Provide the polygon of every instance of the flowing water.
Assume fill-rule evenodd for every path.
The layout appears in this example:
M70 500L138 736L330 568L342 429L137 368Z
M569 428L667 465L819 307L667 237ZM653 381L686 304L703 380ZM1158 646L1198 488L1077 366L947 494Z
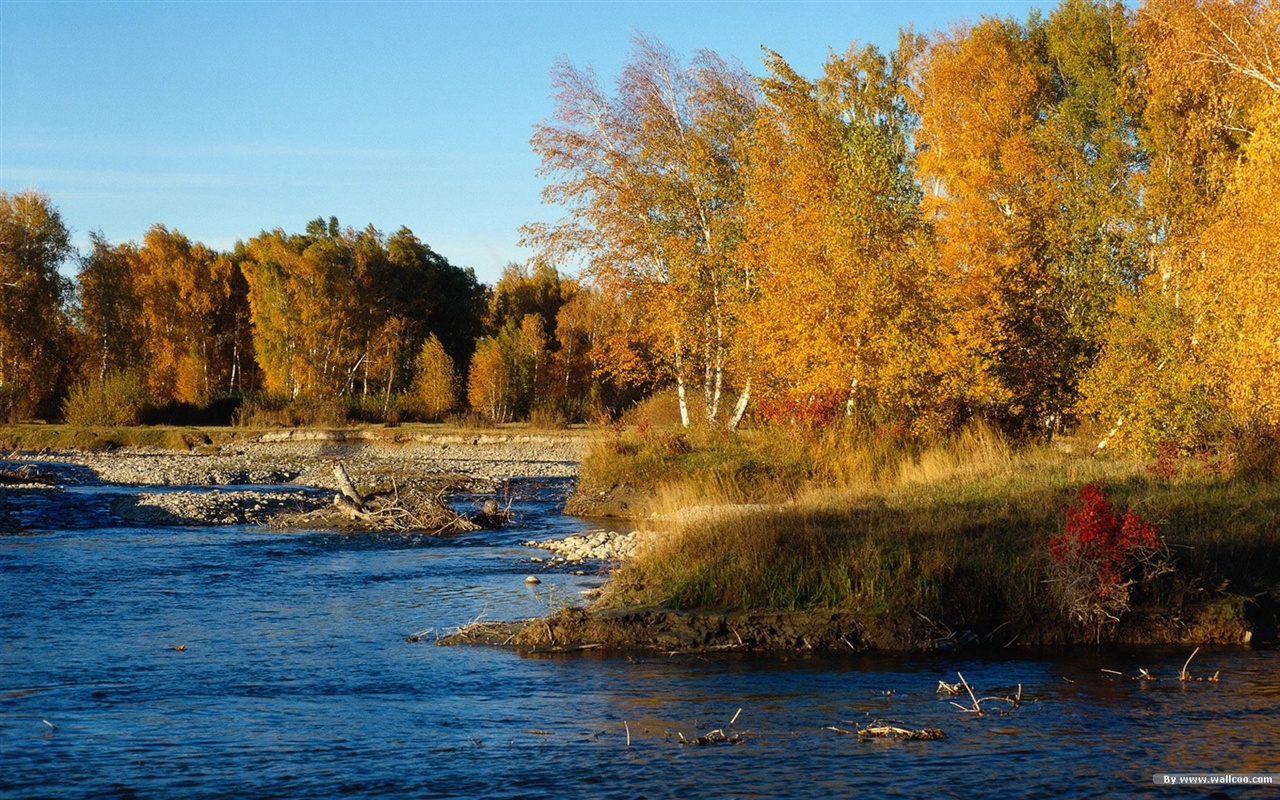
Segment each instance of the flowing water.
M476 618L507 619L545 614L600 582L600 577L544 572L541 586L525 585L532 554L520 541L576 532L586 524L555 513L569 486L545 479L517 484L520 528L444 540L409 536L266 531L250 528L132 527L111 516L108 499L122 488L89 484L62 491L0 492L0 513L12 522L0 538L0 797L679 797L1208 797L1210 792L1153 785L1154 772L1280 773L1280 660L1274 650L1202 650L1189 670L1221 681L1181 683L1174 679L1189 653L1179 650L1004 651L980 655L802 657L531 655L484 647L436 647L434 638ZM981 717L953 706L969 699L935 695L939 680L957 681L957 672L986 696L1023 693L1020 706L988 699ZM864 740L843 733L874 722L945 731L941 741ZM699 746L680 742L717 728L743 743ZM1215 797L1276 797L1280 788L1233 788ZM1151 683L1108 674L1104 668L1135 675L1141 667L1162 679Z

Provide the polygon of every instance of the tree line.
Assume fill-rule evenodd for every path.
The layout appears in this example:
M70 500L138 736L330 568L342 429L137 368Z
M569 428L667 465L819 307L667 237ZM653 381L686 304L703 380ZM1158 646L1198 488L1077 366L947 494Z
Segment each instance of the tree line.
M686 62L659 42L638 35L629 61L611 88L590 69L560 62L553 71L555 115L536 127L533 144L548 182L543 195L567 210L559 222L525 226L525 241L553 264L578 258L586 277L627 310L601 347L608 368L620 374L658 374L676 386L683 416L735 428L748 405L779 420L848 418L925 433L944 433L978 416L1018 435L1049 435L1089 415L1114 428L1114 442L1145 450L1165 440L1192 448L1240 422L1280 423L1280 248L1280 73L1280 7L1272 0L1148 0L1132 11L1119 2L1064 0L1047 15L986 19L927 37L904 31L892 53L859 43L829 55L818 77L802 77L781 55L765 49L760 77L707 51Z
M596 374L592 342L601 323L596 293L544 264L509 265L492 288L479 282L471 269L455 266L403 226L389 237L374 228L343 228L335 218L315 218L302 232L266 231L221 253L157 223L137 242L113 243L94 233L87 253L76 254L56 208L45 194L29 191L0 196L0 417L11 420L66 417L78 422L118 424L189 417L215 404L229 410L246 398L254 409L296 414L320 407L329 417L385 421L409 418L436 420L468 406L500 422L526 416L541 408L564 420L601 413L622 394ZM78 266L74 281L65 278L58 268L70 262Z
M69 258L68 240L47 197L4 195L0 411L8 415L55 414L71 386L115 374L139 374L152 401L201 402L228 392L343 401L367 414L405 411L432 418L464 404L494 419L521 418L544 408L579 419L660 387L671 386L684 422L736 428L746 413L783 422L847 420L922 434L946 434L977 416L1017 436L1051 435L1085 417L1100 420L1114 444L1150 451L1163 442L1198 448L1235 424L1280 424L1280 316L1276 278L1280 248L1280 7L1272 0L1147 0L1135 9L1097 0L1064 0L1046 15L984 19L926 37L904 30L891 53L858 43L829 54L819 76L803 77L777 53L765 49L761 76L706 50L686 61L656 40L637 35L630 60L610 87L589 68L562 61L553 68L554 115L533 129L546 200L565 210L561 220L522 229L536 256L486 288L403 229L391 236L317 219L302 233L266 232L221 254L156 225L138 245L94 241L74 288L29 265Z

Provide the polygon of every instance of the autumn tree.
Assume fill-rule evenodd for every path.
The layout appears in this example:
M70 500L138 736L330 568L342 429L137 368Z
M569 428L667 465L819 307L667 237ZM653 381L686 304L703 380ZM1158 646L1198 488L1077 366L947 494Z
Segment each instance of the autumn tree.
M1009 19L985 19L971 27L961 27L933 42L920 68L918 170L925 191L924 208L934 230L941 267L949 275L952 332L944 352L954 353L943 369L975 410L984 410L1011 431L1052 433L1073 405L1081 376L1096 359L1112 300L1142 272L1141 229L1132 224L1142 155L1134 150L1134 122L1125 110L1123 90L1132 62L1123 7L1084 0L1066 0L1046 22L1033 14L1025 25Z
M136 284L137 249L129 244L113 245L98 232L90 235L91 250L83 260L77 279L78 287L76 307L77 323L85 338L86 376L103 382L109 372L132 371L143 365L147 354L143 327L141 299Z
M484 338L478 342L471 361L467 382L467 400L472 410L498 422L508 421L511 417L513 400L511 392L512 377L509 358L499 340L495 338Z
M421 345L433 333L455 364L466 364L478 332L485 294L471 270L454 267L404 227L387 239L371 225L360 231L341 228L336 218L312 220L303 234L288 234L281 230L265 232L239 247L237 257L246 278L257 353L268 391L294 398L376 397L386 414L393 395L410 389Z
M237 271L229 258L158 223L147 232L141 243L131 254L134 264L134 285L137 291L146 359L145 382L152 397L160 401L169 399L197 405L233 388L237 345L242 345L235 329L236 305L244 296L236 291Z
M1219 215L1202 236L1205 258L1203 277L1194 286L1201 302L1210 307L1208 336L1221 347L1217 359L1224 377L1229 409L1235 419L1280 424L1280 221L1280 89L1275 89L1256 119L1255 128L1235 176L1220 205Z
M348 391L356 378L371 337L368 315L363 311L354 234L346 237L334 218L327 227L321 219L311 222L305 234L289 235L280 230L262 234L245 245L241 266L247 279L257 352L268 390L292 397L338 398Z
M581 286L575 279L567 293L568 297L558 310L555 321L555 338L557 345L548 396L568 417L583 417L591 406L593 381L597 368L595 345L599 333L598 316L594 313L596 306L596 290Z
M478 281L472 269L456 266L421 240L407 227L402 227L386 240L387 260L391 268L386 274L372 276L372 280L382 288L376 301L407 321L406 345L411 353L428 335L435 335L456 365L463 368L468 363L476 341L483 333L483 317L488 297L486 287Z
M555 267L538 258L527 264L508 263L491 290L485 320L487 333L496 333L511 323L520 325L526 315L534 314L539 316L547 327L544 332L549 336L554 336L554 320L577 283L563 277Z
M1150 54L1143 87L1148 100L1145 132L1149 140L1162 146L1165 170L1152 178L1152 191L1162 202L1165 235L1161 253L1161 289L1200 324L1193 334L1200 349L1207 350L1224 382L1223 389L1234 418L1280 421L1280 344L1280 294L1276 288L1277 207L1280 202L1280 80L1275 59L1280 52L1280 9L1274 2L1212 0L1148 3L1138 18Z
M1081 411L1091 414L1111 427L1098 447L1154 455L1160 445L1170 443L1189 449L1206 446L1226 422L1222 381L1210 360L1209 350L1198 343L1196 319L1170 297L1153 290L1118 298L1112 323L1105 338L1103 354L1082 381Z
M416 358L414 383L412 392L414 401L425 415L431 418L438 418L456 408L458 399L458 379L454 363L437 337L433 333L423 343Z
M1208 443L1230 422L1254 419L1275 423L1280 416L1280 390L1275 377L1280 358L1276 343L1280 330L1274 279L1277 217L1277 81L1270 59L1280 41L1280 20L1275 3L1216 0L1152 0L1141 7L1132 30L1144 57L1135 95L1142 113L1138 134L1151 162L1142 186L1143 216L1150 242L1149 271L1133 313L1120 315L1110 334L1108 349L1092 376L1086 401L1112 429L1115 445L1149 453L1159 441L1190 448ZM1135 332L1149 332L1146 352L1160 355L1135 360L1132 344Z
M58 269L72 253L69 233L47 195L32 191L11 194L0 189L0 369L0 416L11 421L54 412L59 392L66 378L67 357L70 351L70 327L64 308L71 286Z
M888 58L873 47L852 45L844 55L831 54L818 81L801 77L776 53L766 52L767 75L762 82L765 100L757 119L747 189L747 234L739 255L759 286L746 325L754 356L769 398L803 402L819 397L839 402L846 414L871 419L918 417L935 323L927 265L916 262L915 242L920 235L919 192L909 172L910 113L905 98L909 62L919 46L918 38L905 33L899 51Z
M412 384L416 358L427 339L434 335L454 363L466 363L476 338L480 335L481 310L486 294L471 270L456 268L404 226L387 239L371 226L356 235L355 246L361 307L366 315L361 325L367 339L361 370L360 393L366 395L379 386L385 410L393 393L408 390Z
M554 225L526 225L525 241L535 246L545 261L554 264L581 257L587 278L634 309L635 335L642 338L677 386L683 421L689 423L687 389L700 378L708 421L717 421L737 340L737 313L746 279L733 256L742 228L742 171L757 98L747 74L712 53L701 51L687 67L663 45L640 35L612 96L602 88L593 71L560 62L551 73L555 94L555 120L536 125L531 145L541 161L539 173L553 179L543 192L544 201L565 206L568 216Z

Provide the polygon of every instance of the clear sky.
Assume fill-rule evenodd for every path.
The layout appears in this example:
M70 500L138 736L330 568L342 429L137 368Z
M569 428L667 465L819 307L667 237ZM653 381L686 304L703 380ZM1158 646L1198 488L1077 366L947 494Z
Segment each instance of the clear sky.
M983 15L1025 17L1030 8L1053 5L1012 0L849 2L309 2L297 0L225 0L221 2L80 2L0 0L0 187L12 192L34 187L49 194L82 250L91 231L100 230L113 242L137 240L157 221L220 250L267 229L302 230L309 218L337 216L344 226L373 224L389 234L403 224L455 264L474 267L482 281L493 282L506 262L528 257L517 245L520 224L557 216L540 202L541 183L528 142L533 124L551 114L549 70L558 58L593 67L610 82L626 59L634 30L654 36L687 57L700 48L737 58L749 71L759 74L761 45L778 51L803 74L815 75L827 53L857 39L891 49L902 26L925 33Z

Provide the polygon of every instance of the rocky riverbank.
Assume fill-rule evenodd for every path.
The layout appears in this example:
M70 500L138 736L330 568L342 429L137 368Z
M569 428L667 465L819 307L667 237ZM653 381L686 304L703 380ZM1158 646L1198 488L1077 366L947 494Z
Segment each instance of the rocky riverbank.
M10 455L4 462L15 477L42 476L39 486L56 492L57 487L105 483L138 486L140 492L113 500L113 509L121 519L142 524L196 525L263 524L294 518L329 505L339 488L333 465L339 461L360 491L401 493L450 492L497 493L514 477L566 477L575 475L583 444L582 437L541 434L390 434L382 431L272 431L216 444L209 442L190 452L137 448ZM156 491L151 487L222 487L212 491Z
M580 437L541 435L418 435L400 440L366 436L362 431L300 431L269 432L252 439L239 439L220 445L207 445L193 452L139 449L41 454L39 459L87 466L105 482L147 485L186 485L293 484L333 489L332 461L341 460L355 481L459 474L492 483L513 477L568 477L576 475L583 444Z
M622 533L610 530L596 530L559 539L524 542L525 546L547 550L569 562L578 563L587 560L616 561L635 557L638 536L637 532Z
M204 492L189 492L185 491L157 493L149 492L116 498L112 504L113 512L123 519L137 524L150 525L207 526L221 525L268 524L282 515L304 513L328 504L328 498L313 492L294 491L224 491L216 489Z

